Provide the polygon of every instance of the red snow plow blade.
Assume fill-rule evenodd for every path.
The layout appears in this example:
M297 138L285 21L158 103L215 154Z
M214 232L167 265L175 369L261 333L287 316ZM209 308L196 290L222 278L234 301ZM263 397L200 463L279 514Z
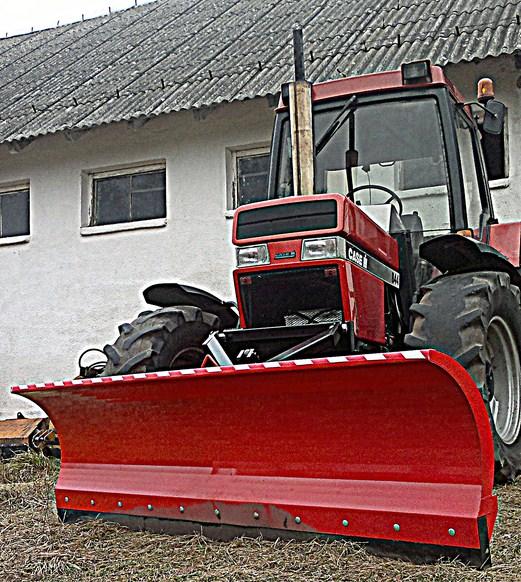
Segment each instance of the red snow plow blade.
M83 516L105 518L148 529L184 532L197 530L219 538L262 532L270 537L298 537L302 534L340 536L375 542L386 553L403 553L414 559L456 555L480 567L490 561L488 545L497 512L497 500L492 493L494 458L489 420L479 392L469 375L453 359L432 350L340 357L109 377L17 387L12 390L43 407L57 427L62 449L62 466L55 493L60 516L67 521Z

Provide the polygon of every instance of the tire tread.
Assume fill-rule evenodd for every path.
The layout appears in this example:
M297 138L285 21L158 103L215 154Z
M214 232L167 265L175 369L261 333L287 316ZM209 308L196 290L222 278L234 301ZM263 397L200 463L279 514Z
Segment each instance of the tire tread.
M433 348L448 354L459 362L469 372L483 395L488 408L486 382L487 367L490 363L486 348L486 343L488 323L494 314L495 305L505 305L509 323L515 333L519 348L521 341L521 312L519 304L520 292L517 286L510 285L510 276L506 273L487 271L443 276L429 283L422 288L420 301L412 305L410 309L413 319L411 332L405 336L404 341L407 346L414 349ZM498 481L513 479L517 473L521 472L521 435L511 447L501 442L494 428L496 452L500 457L498 466L500 471L496 476Z

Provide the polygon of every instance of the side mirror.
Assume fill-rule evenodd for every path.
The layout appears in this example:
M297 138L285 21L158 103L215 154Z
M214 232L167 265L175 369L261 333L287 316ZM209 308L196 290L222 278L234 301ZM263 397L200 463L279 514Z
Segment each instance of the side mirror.
M352 149L345 151L345 165L346 169L349 168L353 168L357 166L358 166L358 151L353 149Z
M500 135L503 131L506 107L503 103L494 99L490 99L486 104L484 108L485 110L485 115L483 120L482 129L484 132L495 135Z

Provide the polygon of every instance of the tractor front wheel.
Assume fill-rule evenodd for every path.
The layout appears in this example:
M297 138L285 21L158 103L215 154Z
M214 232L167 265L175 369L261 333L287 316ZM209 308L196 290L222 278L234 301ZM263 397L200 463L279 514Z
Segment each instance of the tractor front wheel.
M520 292L518 287L511 285L509 274L494 272L480 272L445 276L435 280L425 286L420 301L410 308L413 319L412 332L405 337L405 344L414 349L435 348L453 357L467 369L481 391L490 415L495 444L496 462L496 482L512 481L521 470L521 323Z
M119 326L120 335L114 344L105 346L104 351L108 360L102 375L107 376L190 368L195 368L200 366L204 358L203 342L208 338L211 332L220 329L220 321L217 316L192 306L176 306L142 313L133 321Z

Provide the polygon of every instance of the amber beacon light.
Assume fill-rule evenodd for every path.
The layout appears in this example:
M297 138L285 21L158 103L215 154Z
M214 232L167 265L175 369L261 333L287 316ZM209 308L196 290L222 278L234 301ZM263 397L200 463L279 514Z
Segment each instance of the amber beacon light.
M484 103L494 98L494 84L491 78L483 78L479 80L478 85L477 98L479 102Z

